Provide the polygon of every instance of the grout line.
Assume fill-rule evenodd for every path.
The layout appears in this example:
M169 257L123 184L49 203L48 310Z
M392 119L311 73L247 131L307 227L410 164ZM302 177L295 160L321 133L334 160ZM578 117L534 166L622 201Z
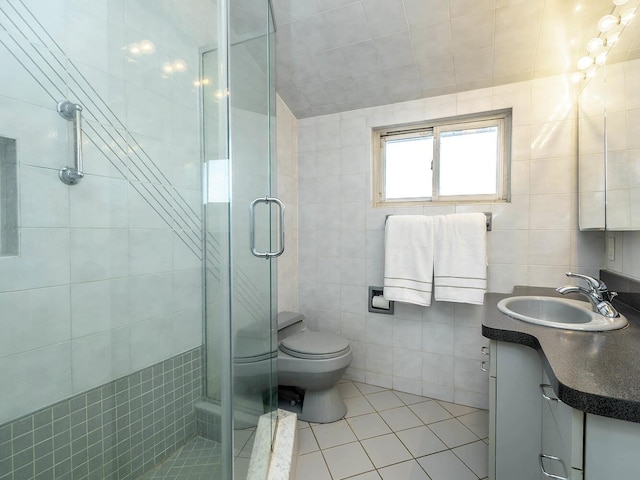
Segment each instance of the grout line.
M320 452L329 473L330 479L335 480L324 455L324 450L339 447L357 442L366 454L374 469L359 472L344 479L356 477L366 473L375 472L380 475L378 470L407 462L415 461L425 474L430 477L418 460L433 455L449 451L478 479L482 478L483 480L487 477L479 477L477 473L459 456L454 451L454 449L480 442L486 445L485 439L480 437L458 418L482 411L482 409L475 408L471 411L467 411L457 416L444 405L441 404L438 400L427 397L421 397L426 399L422 402L407 403L391 389L382 388L382 390L365 394L354 384L357 382L352 382L362 394L364 398L374 411L340 419L345 422L355 437L355 441L324 448L320 447L314 428L324 424L309 424L309 428L318 446L318 450L306 454ZM418 404L430 402L434 401L450 415L450 418L439 420L430 423L434 424L455 419L459 423L475 437L472 441L463 443L454 447L449 447L440 436L430 428L428 424L413 411L410 407ZM362 443L362 441L380 437L392 434L408 452L411 456L410 459L397 462L378 468L375 465L369 454ZM402 440L397 434L399 432L421 427L425 427L438 439L442 442L445 448L416 458ZM360 440L348 420L372 414L376 414L391 431L391 433L385 433ZM406 407L420 421L421 425L395 430L390 425L380 413L394 409ZM399 399L402 405L378 410L369 402L367 396L390 391L395 397ZM344 399L355 398L359 396L347 397Z

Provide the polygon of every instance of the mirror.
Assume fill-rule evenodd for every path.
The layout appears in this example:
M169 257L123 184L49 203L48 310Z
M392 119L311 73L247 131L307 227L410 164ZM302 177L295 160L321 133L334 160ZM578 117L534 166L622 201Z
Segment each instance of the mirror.
M580 230L604 230L611 231L640 230L640 93L637 87L640 83L640 22L636 18L621 34L617 43L609 52L607 64L590 73L589 78L584 80L578 103L579 215Z

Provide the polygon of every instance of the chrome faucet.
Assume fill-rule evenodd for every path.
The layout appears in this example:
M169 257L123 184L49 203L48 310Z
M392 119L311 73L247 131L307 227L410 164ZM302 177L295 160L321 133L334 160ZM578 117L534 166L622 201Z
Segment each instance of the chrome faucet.
M611 303L612 299L617 296L617 292L610 292L604 282L589 276L570 272L566 272L567 276L581 279L587 281L588 287L576 286L567 285L567 286L558 287L556 291L563 295L571 293L578 293L587 297L592 305L593 311L609 318L614 318L620 315Z

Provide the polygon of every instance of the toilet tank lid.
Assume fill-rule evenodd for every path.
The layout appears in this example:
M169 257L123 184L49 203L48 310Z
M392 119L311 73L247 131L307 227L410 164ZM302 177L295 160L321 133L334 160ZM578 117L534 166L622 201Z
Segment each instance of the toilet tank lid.
M278 328L279 330L295 323L304 319L304 315L294 312L287 311L283 311L278 314Z

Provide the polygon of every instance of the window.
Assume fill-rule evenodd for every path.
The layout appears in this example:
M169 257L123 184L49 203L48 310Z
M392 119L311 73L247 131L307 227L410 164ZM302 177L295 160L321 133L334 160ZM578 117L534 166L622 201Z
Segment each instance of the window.
M407 204L435 202L481 202L504 201L509 199L508 183L510 156L511 109L501 111L436 120L426 123L377 128L373 130L375 167L374 172L374 205Z

